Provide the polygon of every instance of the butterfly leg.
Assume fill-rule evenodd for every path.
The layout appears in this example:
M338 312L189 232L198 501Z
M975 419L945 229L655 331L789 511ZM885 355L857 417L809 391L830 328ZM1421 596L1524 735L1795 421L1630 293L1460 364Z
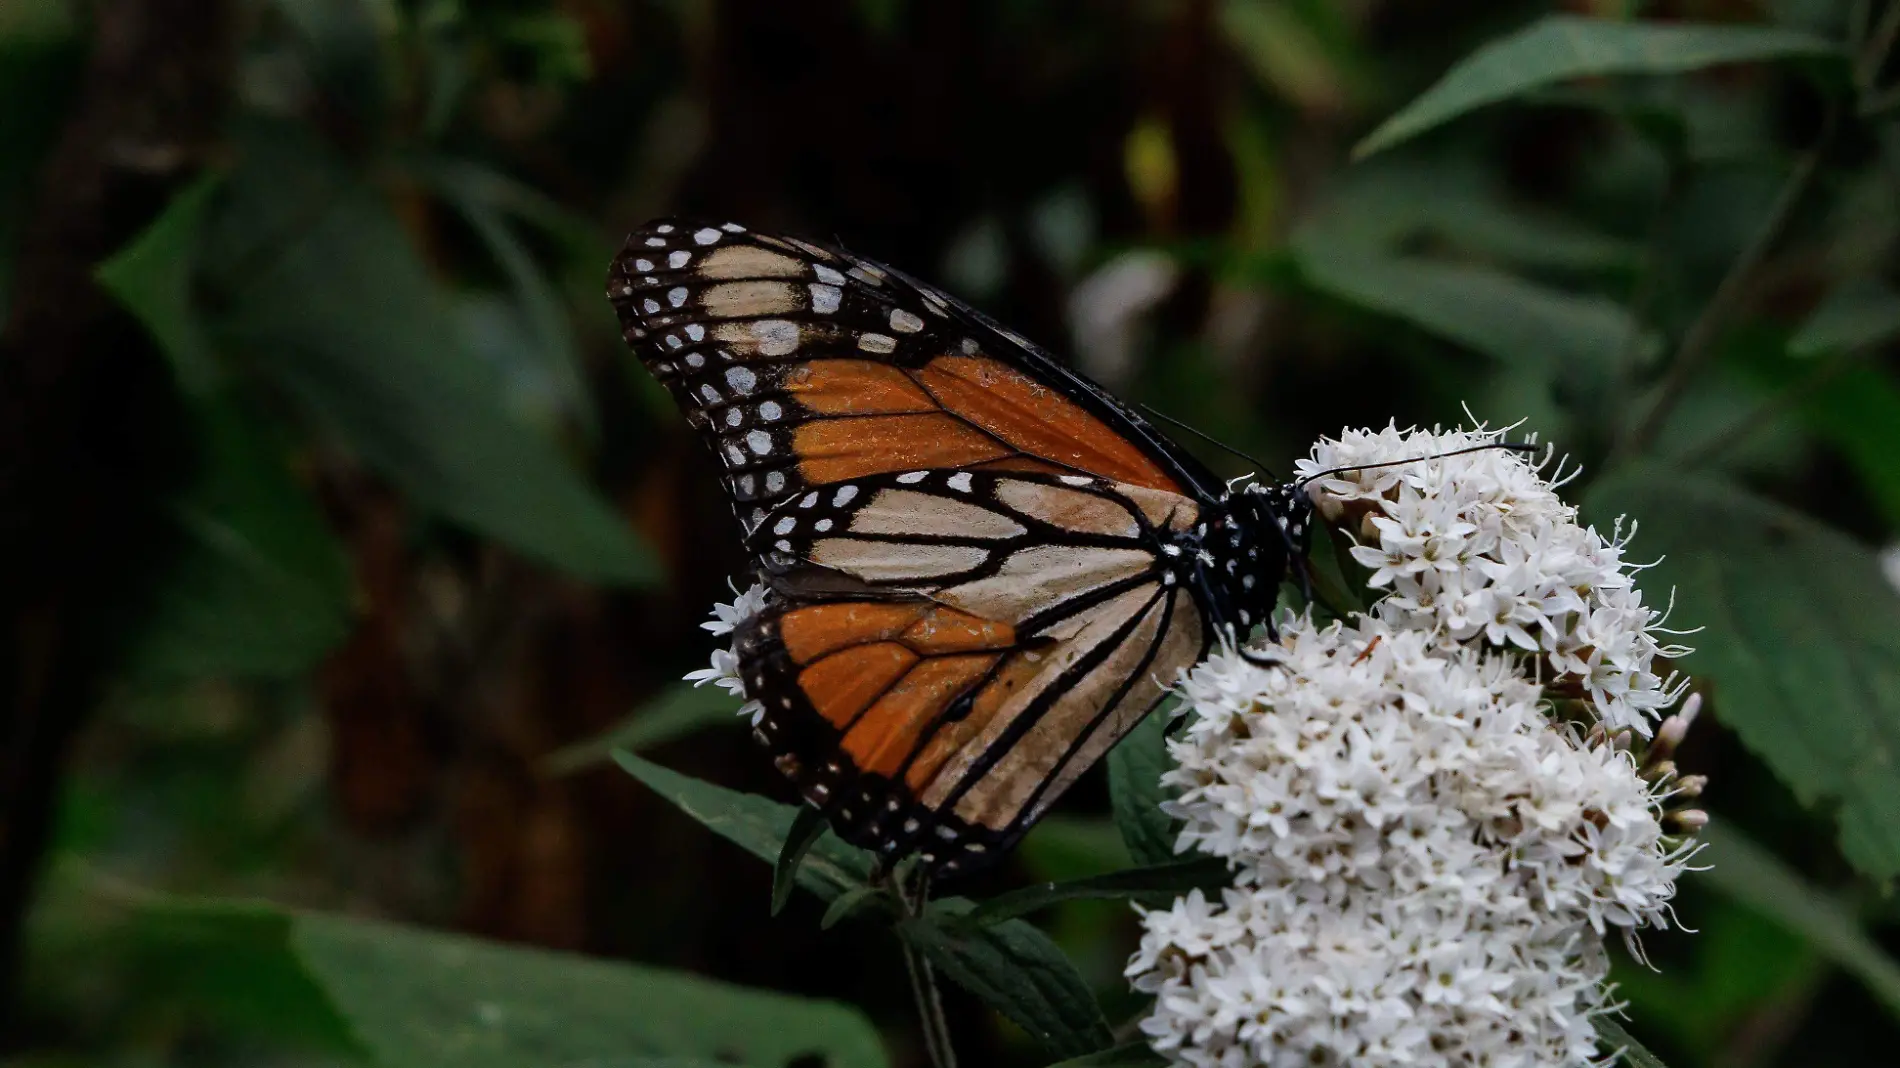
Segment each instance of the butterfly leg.
M1276 653L1263 650L1257 650L1241 645L1238 650L1240 657L1249 664L1259 667L1271 667L1280 665L1284 661ZM1277 642L1277 636L1273 635L1270 628L1269 636L1272 641Z

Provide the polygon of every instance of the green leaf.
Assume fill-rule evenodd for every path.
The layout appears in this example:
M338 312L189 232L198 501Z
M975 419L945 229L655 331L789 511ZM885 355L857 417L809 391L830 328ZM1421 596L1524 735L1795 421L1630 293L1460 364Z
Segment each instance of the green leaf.
M963 898L934 900L925 916L903 921L896 930L945 975L1023 1028L1055 1056L1076 1057L1108 1048L1114 1039L1090 990L1062 951L1040 930L1020 919L987 926L973 926L964 921L974 905Z
M1865 364L1847 367L1819 386L1809 389L1798 405L1805 421L1815 434L1833 444L1850 464L1890 523L1900 528L1900 386L1884 366ZM1786 388L1801 388L1791 383Z
M1382 124L1355 147L1355 158L1382 151L1471 111L1562 81L1583 77L1673 74L1731 63L1785 59L1844 59L1839 46L1821 37L1772 27L1610 21L1570 16L1551 16L1512 34L1486 44L1456 65L1426 92Z
M1380 159L1345 171L1329 194L1327 208L1299 225L1290 244L1313 255L1345 251L1390 256L1421 245L1444 246L1484 259L1508 264L1565 271L1628 271L1636 265L1641 251L1635 243L1599 232L1561 215L1524 206L1512 201L1476 159L1459 156L1424 158L1408 155ZM1419 196L1420 189L1431 189L1431 196Z
M1639 465L1616 472L1590 490L1586 511L1600 527L1621 513L1643 524L1633 551L1665 558L1643 577L1654 602L1676 589L1673 626L1708 628L1692 639L1699 649L1680 666L1712 683L1717 714L1809 807L1834 806L1843 853L1860 870L1881 881L1900 875L1900 598L1886 581L1873 551L1836 531L1722 481L1656 465Z
M1176 859L1174 847L1176 835L1172 819L1161 810L1160 804L1170 796L1160 782L1162 774L1172 766L1164 741L1172 703L1164 703L1128 732L1107 756L1111 804L1115 821L1131 856L1140 864L1150 866L1170 863Z
M697 687L683 682L672 685L616 725L594 737L561 748L543 759L541 769L546 774L557 776L569 774L611 761L615 750L643 751L714 726L735 726L742 723L734 697L715 687Z
M209 206L222 181L218 176L207 174L182 191L140 235L94 270L99 283L146 327L169 362L177 382L186 396L201 397L215 390L221 375L194 298L199 241Z
M139 632L127 654L126 669L132 678L160 682L219 676L286 678L303 674L346 637L351 623L350 582L346 560L317 505L293 478L282 453L232 399L209 396L194 406L200 470L168 511L182 533L184 546L160 579Z
M856 1010L836 1003L747 989L678 972L502 945L361 920L308 915L297 917L291 942L298 957L383 1064L405 1068L521 1068L588 1063L637 1055L674 1056L772 1067L814 1057L835 1068L879 1068L887 1063L875 1029Z
M1600 1014L1591 1020L1605 1051L1624 1050L1624 1057L1619 1063L1632 1068L1667 1068L1663 1061L1634 1038L1616 1020Z
M1615 366L1629 352L1647 356L1659 344L1619 305L1605 298L1555 290L1490 268L1413 258L1388 257L1306 248L1299 260L1308 285L1370 311L1399 318L1429 333L1510 365L1601 369Z
M1831 293L1801 326L1787 346L1792 355L1807 358L1833 353L1854 351L1875 346L1900 335L1900 296L1880 281L1873 279L1855 279Z
M770 910L772 915L777 916L789 900L796 881L796 874L804 858L811 848L828 829L828 824L821 810L807 805L800 805L774 865L773 883Z
M1807 939L1817 953L1855 976L1894 1014L1900 1017L1900 965L1880 948L1850 911L1754 841L1717 818L1699 835L1706 847L1696 860L1708 869L1697 878Z
M888 904L890 900L882 887L871 885L857 887L837 896L828 905L820 923L821 930L827 930L860 911L868 907L882 903Z
M1018 844L1015 851L1024 868L1033 879L1058 881L1086 877L1124 869L1135 865L1117 826L1111 818L1054 813L1039 819Z
M1879 360L1856 359L1882 340L1873 335L1871 318L1856 326L1837 318L1838 333L1831 328L1810 336L1814 354L1832 353L1825 365L1790 358L1777 346L1735 346L1728 357L1770 391L1782 397L1799 419L1799 428L1832 445L1853 468L1870 496L1893 526L1900 527L1900 384ZM1760 424L1748 443L1759 450L1770 444L1759 440L1775 423ZM1761 400L1752 396L1743 412L1755 411ZM1744 418L1740 411L1729 420ZM1788 430L1797 429L1791 419Z
M281 1029L268 1036L337 1052L366 1051L387 1068L683 1068L703 1064L788 1065L806 1058L833 1068L882 1068L887 1062L875 1030L856 1010L836 1003L744 988L668 970L504 945L398 925L238 902L166 901L142 909L137 928L145 961L170 967L172 983L191 1004L214 1009L217 1019L252 1032L264 1024Z
M797 820L797 809L758 796L741 793L673 772L621 750L613 755L623 768L706 827L768 862L776 862ZM869 883L873 866L870 854L846 844L829 831L818 839L797 869L797 884L826 902Z
M154 986L165 1004L183 1010L188 1017L202 1015L227 1032L268 1039L280 1045L361 1057L365 1047L317 981L303 967L290 950L294 915L264 904L162 900L142 905L127 924L135 968L159 977Z
M1044 882L1014 890L979 903L962 921L976 925L991 924L1025 915L1062 902L1077 900L1120 900L1163 905L1197 888L1212 893L1232 884L1232 875L1224 861L1213 858L1196 858L1061 882Z
M1144 1043L1135 1042L1060 1062L1048 1068L1165 1068L1170 1062L1152 1050Z
M466 220L506 278L532 336L534 364L551 386L565 412L591 426L593 415L585 381L583 363L566 309L552 281L518 235L493 182L483 181L484 175L478 168L447 163L427 171L444 197Z
M221 260L231 306L222 323L227 337L416 502L574 574L600 581L647 583L657 578L653 559L625 523L548 440L516 420L502 405L499 385L462 346L451 306L390 210L370 186L350 176L325 172L325 158L313 150L265 146L231 180L236 204L222 230L263 244ZM290 174L292 185L276 190L277 174Z
M1346 95L1341 71L1315 32L1287 5L1249 0L1226 0L1218 6L1217 22L1223 36L1266 89L1276 91L1303 107L1325 110L1338 108Z

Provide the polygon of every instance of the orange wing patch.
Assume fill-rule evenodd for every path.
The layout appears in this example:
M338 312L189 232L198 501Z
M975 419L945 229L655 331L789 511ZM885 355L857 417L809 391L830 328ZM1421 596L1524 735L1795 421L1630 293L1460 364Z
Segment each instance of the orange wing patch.
M1122 482L1179 493L1179 486L1137 448L1055 390L996 360L982 357L942 356L915 373L917 377L943 407L1012 446L1015 451Z
M1013 654L974 700L969 714L957 721L943 725L930 739L906 773L906 783L912 791L920 793L950 758L983 734L991 721L1012 696L1033 681L1045 666L1023 654Z
M960 467L1064 473L1084 471L1144 489L1179 494L1179 485L1137 447L1056 390L999 361L979 356L945 355L914 371L874 360L839 358L813 360L788 370L783 388L816 419L798 425L792 442L805 482L816 485L914 469ZM764 342L752 341L770 349L775 338L766 329Z
M819 415L840 415L922 413L940 411L939 405L899 367L862 359L827 359L811 361L788 372L785 382L786 391L805 408Z
M797 683L817 712L845 733L843 745L861 770L894 776L945 707L989 676L999 660L1016 647L1016 636L1011 626L924 601L899 605L844 603L812 606L789 611L779 620L779 633L789 655L801 668ZM998 684L993 681L976 702L993 712L1001 699L988 699Z
M926 603L886 604L848 602L800 608L785 614L779 622L779 634L795 664L807 665L841 649L895 639L931 609Z
M809 484L826 484L888 472L972 465L1009 456L1012 450L1000 441L947 414L916 414L816 420L799 425L793 433L793 447L799 459L799 472Z
M893 641L854 647L834 653L804 669L798 676L799 685L821 714L841 730L847 728L864 711L907 675L920 660L918 656Z
M926 660L905 674L847 733L842 748L851 755L861 771L892 777L911 753L925 730L951 702L982 680L1001 654L976 653L947 656Z

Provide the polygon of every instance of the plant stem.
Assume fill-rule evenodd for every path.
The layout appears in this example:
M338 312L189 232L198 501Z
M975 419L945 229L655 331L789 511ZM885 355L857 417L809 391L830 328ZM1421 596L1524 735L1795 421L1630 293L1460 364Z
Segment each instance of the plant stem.
M1685 165L1672 157L1668 162L1663 184L1647 227L1643 247L1627 301L1630 312L1630 328L1613 369L1602 420L1608 441L1615 442L1625 436L1628 417L1626 411L1636 394L1650 312L1659 292L1670 211L1684 186Z
M956 1068L957 1063L951 1036L933 969L927 959L900 933L899 938L920 1019L926 1051L933 1068ZM903 877L899 875L892 878L892 887L906 921L919 918L928 893L928 875L918 877L915 899L906 889Z
M1880 118L1900 107L1900 89L1890 88L1880 92L1870 92L1864 96L1858 110L1858 114L1862 119L1871 120Z
M1714 344L1766 256L1779 243L1815 178L1837 122L1837 113L1831 109L1813 146L1804 153L1780 191L1761 227L1731 266L1683 338L1669 372L1662 385L1660 395L1633 432L1626 437L1612 453L1612 463L1626 460L1649 446L1697 373L1701 371L1714 353Z
M1855 65L1854 76L1856 87L1863 92L1871 89L1900 33L1900 3L1891 3L1873 34L1860 54Z

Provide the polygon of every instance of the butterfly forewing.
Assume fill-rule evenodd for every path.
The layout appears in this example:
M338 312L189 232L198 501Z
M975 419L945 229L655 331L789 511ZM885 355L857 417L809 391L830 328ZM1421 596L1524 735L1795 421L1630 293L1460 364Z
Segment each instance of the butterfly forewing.
M1203 480L1188 460L1155 453L1103 396L1059 387L1050 377L1069 373L951 298L878 265L794 239L752 234L735 225L658 222L632 235L613 268L608 287L629 343L673 396L726 468L726 487L749 530L779 501L814 487L880 473L932 468L1025 470L1093 474L1165 491Z

